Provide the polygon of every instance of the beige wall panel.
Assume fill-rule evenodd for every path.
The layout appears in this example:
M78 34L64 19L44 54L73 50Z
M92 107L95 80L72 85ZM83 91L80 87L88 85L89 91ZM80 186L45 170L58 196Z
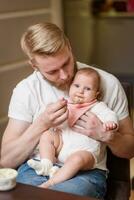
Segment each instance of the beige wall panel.
M24 10L29 10L43 8L49 8L50 6L51 1L49 0L0 0L0 12L10 12Z
M6 64L10 62L18 61L24 59L24 55L21 50L20 45L20 38L22 34L29 25L30 25L44 21L51 21L51 17L50 15L40 14L42 15L27 16L29 17L12 18L10 19L0 20L0 65Z
M89 61L90 61L93 48L93 36L94 32L93 31L94 21L92 17L91 16L89 5L90 4L90 0L83 0L85 1L79 0L75 1L71 0L64 0L63 2L64 20L65 24L64 27L65 31L69 38L73 48L74 53L77 59L78 60L82 62L89 63Z
M18 82L29 74L32 70L30 66L23 66L25 67L21 66L23 67L19 67L15 69L6 71L5 72L0 70L0 120L7 115L8 108L9 102L12 92L13 89Z
M61 21L59 13L60 11L60 0L55 0L57 1L51 0L0 0L0 139L7 123L7 115L9 103L12 91L16 84L25 77L33 70L24 63L25 57L20 47L20 39L22 34L26 29L30 25L41 22L45 21L54 22L61 25Z
M130 74L130 75L134 74L134 57L133 59L134 49L133 41L134 35L134 18L123 17L117 18L110 18L106 17L106 18L101 17L103 18L98 18L95 29L96 35L94 49L93 63L95 63L99 66L102 66L104 70L108 70L110 72L117 74Z

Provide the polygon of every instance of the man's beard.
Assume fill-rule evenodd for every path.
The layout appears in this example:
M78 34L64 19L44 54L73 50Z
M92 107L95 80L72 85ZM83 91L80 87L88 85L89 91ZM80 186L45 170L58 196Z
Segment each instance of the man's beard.
M52 81L46 79L51 85L59 89L60 90L68 90L70 85L72 81L72 78L69 79L60 83L56 83Z
M73 80L76 73L78 69L77 68L77 64L74 60L74 67L73 76L69 78L71 79L69 79L65 80L67 81L63 81L60 83L56 82L58 83L56 83L50 80L47 80L45 77L46 81L47 81L53 86L61 90L69 90L70 84L71 86L72 80Z

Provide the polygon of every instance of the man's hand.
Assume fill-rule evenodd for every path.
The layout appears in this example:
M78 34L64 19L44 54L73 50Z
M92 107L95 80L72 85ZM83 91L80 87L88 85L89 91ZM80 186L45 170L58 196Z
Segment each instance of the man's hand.
M17 167L25 161L33 152L33 151L38 143L43 132L52 127L56 126L60 124L67 119L68 113L66 104L67 104L66 100L62 99L55 103L47 106L47 108L35 119L33 123L29 123L22 120L9 119L8 125L4 133L4 136L2 140L1 159L1 165L4 167L16 168ZM11 161L14 160L14 162Z
M82 115L80 119L78 120L77 121L73 128L73 130L80 133L88 136L96 140L103 142L108 142L112 140L115 135L115 132L111 131L106 131L106 130L103 125L103 124L96 115L89 111L87 112L83 115Z
M49 104L43 113L41 113L39 117L36 120L37 125L42 127L43 129L43 126L45 130L50 128L51 127L55 127L59 125L64 122L67 118L68 117L67 102L65 99L60 99L62 100L59 100L55 103Z

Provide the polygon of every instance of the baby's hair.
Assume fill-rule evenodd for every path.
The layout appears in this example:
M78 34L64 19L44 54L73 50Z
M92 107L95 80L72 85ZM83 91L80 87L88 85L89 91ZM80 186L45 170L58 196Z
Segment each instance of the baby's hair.
M91 68L80 68L82 69L78 69L76 75L81 74L87 75L91 75L96 81L98 84L99 87L100 85L100 75L99 74L95 69ZM99 88L98 87L98 89L99 89Z

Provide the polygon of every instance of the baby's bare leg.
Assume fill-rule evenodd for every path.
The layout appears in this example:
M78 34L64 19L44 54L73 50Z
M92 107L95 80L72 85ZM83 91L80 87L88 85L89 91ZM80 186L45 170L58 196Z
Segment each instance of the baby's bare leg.
M93 156L90 152L84 151L78 151L74 153L66 160L66 161L64 165L58 170L56 174L45 183L42 184L41 187L47 188L55 184L62 182L71 178L79 171L82 170L88 170L92 168L93 168L95 161Z
M44 132L41 137L40 140L39 145L39 149L41 160L42 161L37 161L32 159L27 162L29 166L35 170L38 175L49 175L50 171L50 170L53 166L53 162L54 164L56 161L56 151L61 143L60 140L60 132L54 132L47 130L49 131ZM50 173L54 173L53 171L58 169L52 169L54 170Z
M55 163L56 159L56 150L59 146L60 142L60 136L59 134L61 133L57 132L54 132L49 130L45 132L44 132L41 137L40 139L39 146L39 150L41 159L47 158L47 159L51 160L52 163Z

